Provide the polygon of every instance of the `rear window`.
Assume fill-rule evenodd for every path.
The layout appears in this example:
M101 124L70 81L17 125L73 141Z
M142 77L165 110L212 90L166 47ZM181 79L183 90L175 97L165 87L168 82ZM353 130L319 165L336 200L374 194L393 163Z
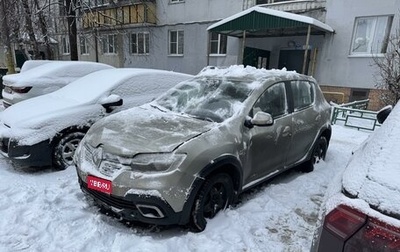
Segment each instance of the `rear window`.
M293 95L294 109L295 111L300 110L309 106L314 103L314 96L315 92L314 88L314 84L308 81L297 80L295 81L291 81L291 86Z

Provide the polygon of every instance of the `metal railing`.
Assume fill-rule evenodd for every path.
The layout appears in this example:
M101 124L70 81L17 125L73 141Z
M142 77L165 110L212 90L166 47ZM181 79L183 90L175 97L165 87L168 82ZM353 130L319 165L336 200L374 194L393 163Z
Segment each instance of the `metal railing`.
M369 100L363 100L361 101L357 101L339 105L331 103L332 107L332 115L331 120L332 124L343 123L344 126L360 129L369 130L373 131L375 128L380 126L380 125L376 118L377 112L373 111L366 110Z

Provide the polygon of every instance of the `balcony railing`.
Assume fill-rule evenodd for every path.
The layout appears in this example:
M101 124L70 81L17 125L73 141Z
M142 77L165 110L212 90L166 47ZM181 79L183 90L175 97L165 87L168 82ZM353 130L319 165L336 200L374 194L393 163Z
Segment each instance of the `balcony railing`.
M115 7L107 6L107 8L92 9L88 9L82 12L81 20L83 28L96 27L108 27L118 25L141 24L141 23L156 24L156 6L154 2L149 1L137 4L133 4Z

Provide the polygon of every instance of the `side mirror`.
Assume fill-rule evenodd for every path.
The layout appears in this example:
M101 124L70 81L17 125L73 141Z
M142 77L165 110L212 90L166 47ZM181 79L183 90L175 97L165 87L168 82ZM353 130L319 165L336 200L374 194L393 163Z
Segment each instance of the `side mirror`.
M119 106L123 105L123 100L120 96L113 94L109 95L109 96L102 99L101 99L99 103L105 108L107 113L110 113L113 109L113 107Z
M389 105L387 106L386 106L380 110L378 111L377 116L376 116L379 123L382 124L386 119L391 112L392 111L392 107L393 106Z
M273 121L274 123L272 116L268 113L260 111L258 112L257 112L253 118L249 118L245 120L245 126L251 128L255 126L268 126L273 125Z

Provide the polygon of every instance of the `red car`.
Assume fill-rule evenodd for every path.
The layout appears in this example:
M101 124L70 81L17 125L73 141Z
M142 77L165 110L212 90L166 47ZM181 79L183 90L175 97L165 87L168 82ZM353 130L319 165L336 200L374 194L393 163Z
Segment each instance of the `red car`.
M374 132L354 154L343 173L336 179L338 183L333 182L328 191L329 193L325 208L326 215L314 241L312 251L331 252L329 251L342 252L374 252L378 251L387 252L400 252L400 160L398 156L400 152L400 105L397 105L390 114L380 129ZM380 112L378 118L387 117L387 110Z

